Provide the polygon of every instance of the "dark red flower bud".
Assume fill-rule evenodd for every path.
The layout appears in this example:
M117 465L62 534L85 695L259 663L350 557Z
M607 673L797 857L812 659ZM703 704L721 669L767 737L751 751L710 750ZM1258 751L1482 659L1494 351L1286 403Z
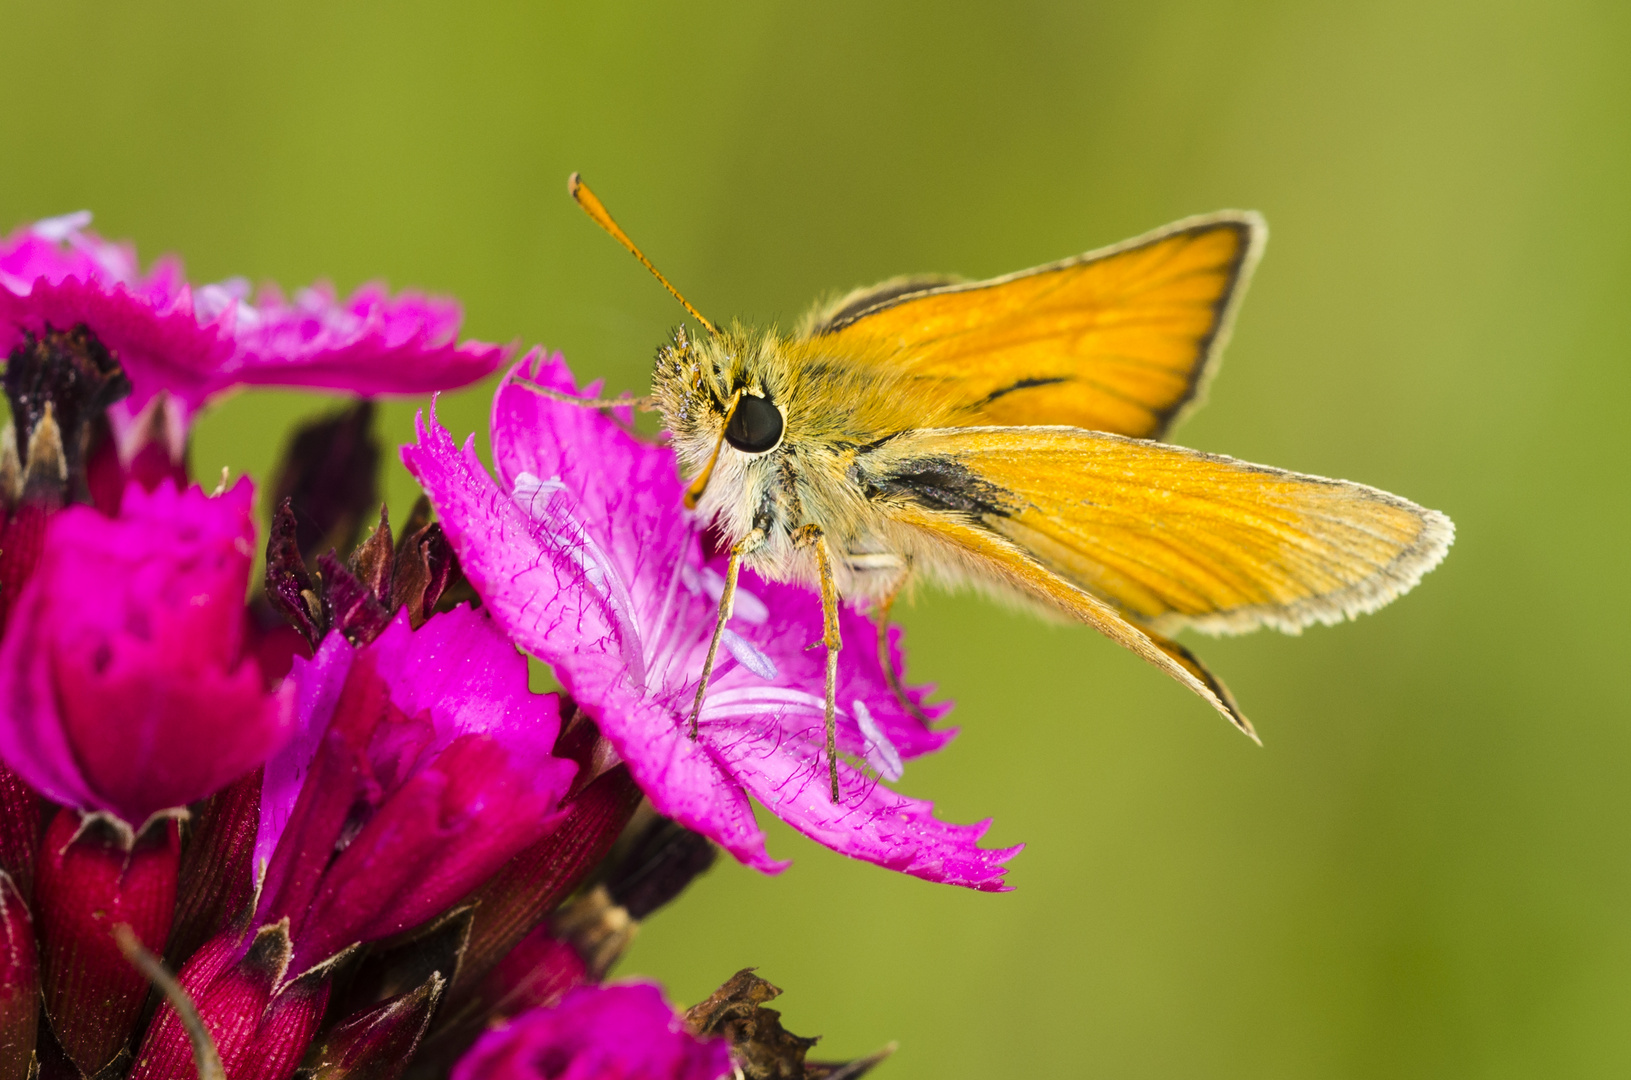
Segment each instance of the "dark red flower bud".
M26 1080L34 1057L38 1018L39 973L33 925L27 906L8 873L0 870L0 1080Z
M164 959L172 969L180 968L204 942L218 935L238 920L247 920L253 894L252 865L259 819L262 772L259 768L205 801L192 818L180 867L177 911Z
M42 802L37 793L23 781L20 776L0 762L0 869L9 874L15 887L26 902L31 902L35 864L40 841L42 822Z
M520 852L471 898L476 908L469 943L455 988L455 997L461 997L566 897L608 853L643 797L624 766L620 765L601 775L566 805L567 816L553 833Z
M48 828L37 864L35 894L41 957L41 981L45 1014L65 1054L85 1075L93 1075L117 1057L133 1031L148 991L147 979L125 959L111 933L113 925L127 924L145 947L155 952L162 949L171 927L180 857L179 830L174 819L155 819L137 835L111 814L59 810Z
M416 989L342 1021L331 1030L313 1056L315 1063L311 1068L311 1080L394 1080L402 1074L425 1032L446 984L440 973L434 973Z
M508 1018L530 1008L554 1006L574 986L594 980L590 970L576 948L570 943L555 936L550 926L539 926L517 944L484 979L475 997L486 1004L484 1020Z
M287 920L261 928L254 934L232 930L206 943L183 969L178 979L213 1039L225 1073L232 1080L284 1080L298 1066L322 1018L331 991L331 968L324 968L287 982L292 951ZM141 1045L128 1080L164 1080L194 1076L192 1045L180 1018L168 1002L160 1008Z
M716 860L718 849L705 837L665 818L656 818L641 832L605 883L611 899L627 910L633 919L642 920L675 898L698 876L710 868Z
M272 506L289 505L298 523L294 537L300 557L308 562L329 548L347 552L356 544L364 525L379 504L378 477L382 450L372 431L376 406L364 399L343 410L304 425L296 431L284 453L273 490Z

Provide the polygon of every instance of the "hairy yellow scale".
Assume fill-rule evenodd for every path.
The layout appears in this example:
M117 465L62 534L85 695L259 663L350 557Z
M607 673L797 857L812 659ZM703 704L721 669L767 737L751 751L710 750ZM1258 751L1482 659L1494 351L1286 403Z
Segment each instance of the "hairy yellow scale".
M1174 421L1200 401L1267 233L1257 214L1230 211L1189 219L1106 249L988 281L968 283L945 277L900 277L817 306L792 335L713 325L668 284L575 175L568 186L580 205L654 273L707 331L694 340L681 328L657 356L651 397L633 402L660 412L690 483L686 501L731 544L726 586L691 717L693 735L742 564L770 579L808 583L822 593L827 655L827 746L833 799L838 800L833 701L839 650L837 607L841 597L871 600L884 620L903 587L916 577L1014 595L1084 621L1189 686L1255 740L1255 733L1223 684L1170 635L1185 626L1214 634L1268 627L1289 632L1375 610L1407 590L1442 559L1454 536L1448 517L1372 487L1255 465L1158 442Z

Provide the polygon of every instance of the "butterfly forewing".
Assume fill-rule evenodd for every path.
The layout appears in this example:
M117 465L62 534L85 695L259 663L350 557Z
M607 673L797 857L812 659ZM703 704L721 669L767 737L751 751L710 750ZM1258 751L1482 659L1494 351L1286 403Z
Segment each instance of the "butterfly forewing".
M1160 437L1186 405L1195 402L1222 348L1233 313L1267 232L1258 216L1247 212L1225 212L1179 223L1112 248L990 281L910 290L885 282L871 304L863 293L844 298L833 311L812 321L813 334L833 349L878 357L933 385L936 397L950 392L956 406L951 422L971 424L1062 424L1144 438Z

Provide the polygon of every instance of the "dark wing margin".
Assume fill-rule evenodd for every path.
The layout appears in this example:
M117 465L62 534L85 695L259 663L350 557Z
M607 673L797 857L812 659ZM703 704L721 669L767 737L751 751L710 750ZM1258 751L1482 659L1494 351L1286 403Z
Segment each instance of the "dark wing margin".
M963 279L955 275L933 274L912 274L898 276L872 286L859 287L831 301L820 304L805 317L795 336L804 339L831 333L875 310L879 310L903 299L937 289L962 283Z

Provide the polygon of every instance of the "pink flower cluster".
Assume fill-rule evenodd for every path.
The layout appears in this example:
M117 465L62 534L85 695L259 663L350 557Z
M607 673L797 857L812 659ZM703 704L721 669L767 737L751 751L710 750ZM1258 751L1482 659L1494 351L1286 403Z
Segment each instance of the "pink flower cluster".
M601 984L640 921L711 864L716 844L748 865L774 873L752 801L835 850L929 880L997 890L1012 851L979 848L984 826L949 825L884 783L952 737L923 723L946 707L897 701L874 650L858 646L840 687L843 800L828 799L821 747L820 605L804 590L746 578L695 742L683 726L720 594L720 563L683 509L673 453L633 437L607 417L543 399L514 385L516 375L576 393L563 361L531 354L513 366L494 399L494 478L432 418L401 454L430 497L395 534L376 501L366 403L302 431L280 476L269 536L259 535L248 478L207 493L186 474L188 424L211 399L237 385L309 386L368 397L456 388L499 370L507 350L457 338L457 305L368 285L343 302L322 285L285 297L233 281L193 288L173 258L142 272L131 247L104 242L76 215L39 222L0 241L0 352L13 423L0 436L0 1080L46 1075L190 1077L214 1056L232 1080L283 1080L303 1068L328 1078L420 1076L717 1080L758 1059L743 1030L680 1016L653 986ZM552 665L566 695L532 693L525 652ZM876 641L877 624L846 611L845 641ZM175 973L176 985L150 999L153 962ZM798 1060L809 1043L775 1029ZM249 580L264 549L265 581Z

